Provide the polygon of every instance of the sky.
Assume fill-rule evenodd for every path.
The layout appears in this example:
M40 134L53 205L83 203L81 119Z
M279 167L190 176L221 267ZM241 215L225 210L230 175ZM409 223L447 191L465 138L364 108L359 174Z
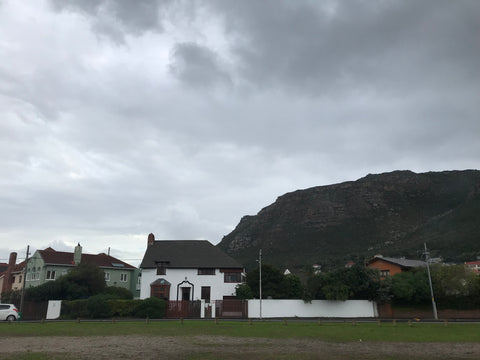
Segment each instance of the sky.
M107 252L138 267L145 250L149 232L158 239L206 239L215 244L234 229L243 215L253 215L285 193L300 189L354 180L366 175L400 169L421 172L480 168L480 0L419 0L295 0L124 1L105 0L0 0L0 261L7 261L10 251L18 252L19 261L24 258L28 244L32 252L50 246L59 251L71 251L78 242L86 253Z

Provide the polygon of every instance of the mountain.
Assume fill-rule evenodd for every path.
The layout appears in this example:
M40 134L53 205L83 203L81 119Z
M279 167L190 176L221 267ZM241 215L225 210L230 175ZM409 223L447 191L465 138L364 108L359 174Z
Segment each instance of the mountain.
M474 170L419 173L398 171L367 176L355 181L294 191L281 196L272 204L264 208L256 216L244 216L234 230L223 238L217 246L250 269L255 266L261 248L264 261L280 268L299 269L319 263L325 269L339 267L350 261L363 263L367 259L377 254L397 257L402 256L417 259L422 255L423 242L427 243L433 257L440 256L447 261L458 261L475 260L480 254L480 171Z

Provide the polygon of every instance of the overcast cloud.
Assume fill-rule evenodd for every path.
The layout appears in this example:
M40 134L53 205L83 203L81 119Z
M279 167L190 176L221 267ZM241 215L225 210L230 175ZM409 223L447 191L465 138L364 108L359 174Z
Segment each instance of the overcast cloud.
M8 259L9 251L17 251L22 259L27 246L71 251L78 241L87 253L107 252L137 266L143 255L148 233L154 232L157 239L207 239L215 244L235 227L243 215L254 214L288 191L360 178L368 174L407 168L417 172L477 168L480 157L480 41L480 2L475 0L281 1L168 1L60 0L26 1L2 0L0 10L0 259Z

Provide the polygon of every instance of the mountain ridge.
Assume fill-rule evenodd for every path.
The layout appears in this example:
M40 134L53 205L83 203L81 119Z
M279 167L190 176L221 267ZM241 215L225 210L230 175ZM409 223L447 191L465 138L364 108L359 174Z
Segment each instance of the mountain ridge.
M369 174L357 180L296 190L279 196L275 202L263 208L255 215L244 215L234 230L223 238L217 246L249 268L254 267L261 247L265 261L281 268L299 269L319 262L326 269L341 266L349 261L361 262L377 254L418 258L424 242L428 242L434 256L441 256L450 261L461 261L462 257L474 257L480 255L480 178L480 170L456 170L437 172L415 173L407 169L378 174Z

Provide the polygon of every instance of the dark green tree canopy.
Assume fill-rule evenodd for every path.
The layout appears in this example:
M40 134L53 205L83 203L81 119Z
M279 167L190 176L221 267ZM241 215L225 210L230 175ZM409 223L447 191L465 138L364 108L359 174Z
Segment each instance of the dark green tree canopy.
M304 300L309 301L316 299L337 300L343 300L354 299L384 301L388 300L388 282L381 282L378 271L357 265L350 268L344 268L330 272L311 275L307 280L304 296Z
M303 287L299 278L295 274L283 275L280 270L268 264L262 264L262 298L283 299L302 299ZM257 268L247 273L246 280L246 284L238 287L237 290L237 296L240 298L247 298L248 295L251 298L259 298L259 269Z
M50 281L39 286L27 289L26 294L26 298L31 301L62 300L70 300L86 298L103 292L106 287L104 271L94 264L88 263L80 263L79 265L71 269L70 272L54 281Z

